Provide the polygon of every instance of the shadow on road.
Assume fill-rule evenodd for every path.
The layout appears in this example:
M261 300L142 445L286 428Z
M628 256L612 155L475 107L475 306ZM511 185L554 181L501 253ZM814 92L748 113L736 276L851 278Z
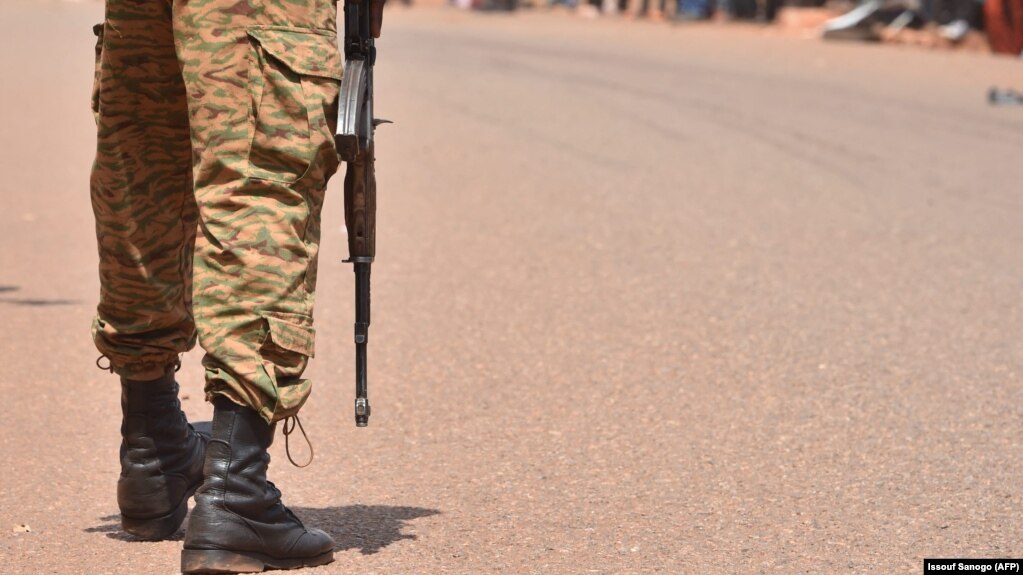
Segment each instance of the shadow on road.
M132 542L150 542L131 535L122 530L120 515L116 514L102 517L99 519L102 524L82 530L88 533L104 533L107 538L121 541ZM183 540L184 533L184 526L178 531L163 541L179 541Z
M82 303L78 300L52 299L16 299L0 298L0 304L4 304L22 306L42 307L47 306L72 305L77 305Z
M388 545L403 540L415 540L417 535L402 532L413 519L440 514L439 510L414 507L377 505L373 506L354 505L319 509L309 508L294 508L295 513L300 516L307 525L319 528L330 534L337 541L336 551L358 550L365 555L375 554Z
M76 305L82 303L78 300L54 299L18 298L0 298L0 304L41 307L44 306L70 305ZM8 293L18 291L21 287L8 285L0 285L0 293Z
M417 535L402 532L413 519L440 514L439 510L401 506L375 506L353 505L340 507L320 508L291 508L308 526L319 528L330 534L336 541L335 551L357 550L364 555L374 554L393 543L404 540L415 540ZM129 542L139 542L144 541L122 531L120 515L109 515L99 518L102 524L82 530L88 533L103 533L107 538ZM187 519L185 525L166 541L182 541Z

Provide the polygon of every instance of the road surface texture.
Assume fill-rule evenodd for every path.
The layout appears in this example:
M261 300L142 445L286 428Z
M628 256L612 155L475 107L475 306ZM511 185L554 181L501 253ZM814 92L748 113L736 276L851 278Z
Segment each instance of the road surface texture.
M302 471L287 464L281 439L273 448L272 477L301 517L335 535L337 562L308 572L346 574L919 573L923 557L1023 556L1023 310L1023 166L1023 108L988 108L984 98L989 85L1023 87L1021 63L988 56L797 40L746 27L686 26L572 18L561 13L465 14L441 7L388 10L378 66L378 113L396 123L378 130L380 209L370 362L373 417L367 430L353 427L352 274L346 258L339 177L327 202L317 314L319 352L308 373L318 384L302 418L316 450L315 463ZM2 90L0 301L0 384L4 430L0 435L0 573L171 574L178 570L180 541L133 542L120 531L116 503L119 389L115 378L96 369L88 329L98 292L88 173L95 143L89 100L93 53L92 24L102 19L102 3L10 0L0 3ZM197 351L180 372L188 416L208 420Z

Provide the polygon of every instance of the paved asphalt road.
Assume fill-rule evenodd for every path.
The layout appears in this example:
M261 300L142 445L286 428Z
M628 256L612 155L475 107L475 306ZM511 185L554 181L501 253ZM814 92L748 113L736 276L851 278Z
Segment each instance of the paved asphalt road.
M1021 63L987 56L798 40L751 28L689 27L576 19L561 14L473 15L427 8L390 11L380 45L378 111L396 122L379 130L380 230L371 357L372 426L357 431L352 424L352 276L344 248L339 180L332 182L322 253L314 395L303 417L317 452L311 468L292 469L276 444L271 474L301 516L336 535L338 561L311 574L919 573L923 556L1023 556L1023 310L1022 108L989 108L983 99L989 85L1023 87ZM0 250L0 410L0 573L175 574L181 542L132 543L119 531L115 498L119 417L117 382L97 369L87 330L98 292L87 178L95 138L89 108L93 23L101 20L101 3L6 0L0 4L2 246ZM207 419L196 352L180 372L189 417Z

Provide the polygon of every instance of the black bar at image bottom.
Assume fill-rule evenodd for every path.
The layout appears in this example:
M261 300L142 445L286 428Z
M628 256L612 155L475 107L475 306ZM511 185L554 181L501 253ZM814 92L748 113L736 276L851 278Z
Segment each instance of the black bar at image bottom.
M976 559L954 558L942 558L938 559L924 559L922 572L926 575L935 575L947 573L1021 573L1023 559Z

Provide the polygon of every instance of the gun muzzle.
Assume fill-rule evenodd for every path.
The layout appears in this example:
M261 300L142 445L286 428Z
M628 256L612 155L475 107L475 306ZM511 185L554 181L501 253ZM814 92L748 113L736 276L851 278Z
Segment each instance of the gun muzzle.
M370 413L370 407L367 398L356 398L355 405L356 427L368 427L368 420Z

